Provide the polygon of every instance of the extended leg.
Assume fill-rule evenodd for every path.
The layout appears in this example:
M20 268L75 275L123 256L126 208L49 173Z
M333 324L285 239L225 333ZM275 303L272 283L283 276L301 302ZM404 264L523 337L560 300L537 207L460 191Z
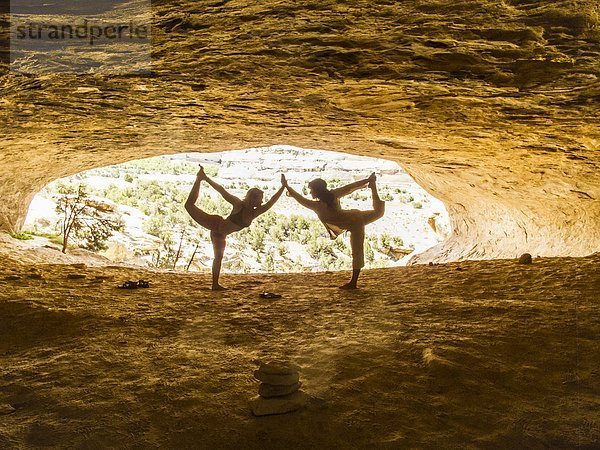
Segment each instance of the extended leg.
M344 289L357 289L357 283L362 267L364 267L364 243L365 231L364 226L360 226L350 231L350 239L352 254L352 261L353 271L351 281L339 288Z
M208 229L212 232L218 231L218 228L223 219L219 216L206 213L196 206L196 202L199 196L201 182L206 178L202 169L198 174L195 182L185 203L185 207L190 216L200 225Z
M376 181L375 177L372 177L369 182L369 186L372 192L373 210L365 211L360 213L360 220L364 226L365 225L369 224L379 219L384 216L385 210L385 201L381 200L377 191Z
M212 268L212 290L222 290L227 289L219 284L219 280L222 262L225 248L226 244L226 237L223 235L217 233L211 232L211 240L213 245L214 257Z

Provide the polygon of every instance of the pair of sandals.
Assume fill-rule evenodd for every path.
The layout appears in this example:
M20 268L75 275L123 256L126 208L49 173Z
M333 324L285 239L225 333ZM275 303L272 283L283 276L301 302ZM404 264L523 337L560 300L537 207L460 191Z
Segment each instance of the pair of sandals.
M150 283L145 280L141 279L136 282L130 280L126 281L117 287L121 289L127 289L150 288ZM259 294L259 298L268 299L275 299L280 298L283 296L275 293L267 292L263 292Z
M150 283L145 280L141 279L137 281L132 281L130 280L126 281L117 287L121 289L133 289L144 288L148 288L150 287Z
M268 292L263 292L259 294L259 297L265 299L274 299L281 298L282 296L282 295L274 293Z

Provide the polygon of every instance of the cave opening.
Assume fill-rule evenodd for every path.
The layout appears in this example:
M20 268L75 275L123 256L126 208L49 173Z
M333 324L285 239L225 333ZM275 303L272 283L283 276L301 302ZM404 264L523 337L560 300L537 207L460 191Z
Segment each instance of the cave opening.
M208 231L194 223L183 206L200 164L204 165L207 173L234 195L242 197L251 186L263 190L266 201L278 190L281 172L285 174L290 184L305 196L310 196L306 184L313 178L323 178L331 189L368 176L372 171L377 174L380 197L387 202L385 216L367 227L365 243L366 269L405 265L416 255L440 243L449 235L449 218L443 203L424 190L394 161L328 151L307 149L284 145L275 146L211 153L184 153L159 156L84 171L49 183L32 200L21 237L28 245L59 249L92 264L121 264L179 271L210 272L212 249ZM351 269L351 253L348 232L331 241L322 224L313 213L284 194L271 210L256 219L251 226L229 236L223 266L223 273L313 272ZM92 208L96 220L113 225L108 227L94 226L94 218L86 217L78 232L73 232L65 245L65 199L73 199L81 193L84 197L84 202ZM203 183L198 204L208 213L226 216L232 208L215 190ZM342 208L370 209L372 205L370 190L361 189L342 199Z

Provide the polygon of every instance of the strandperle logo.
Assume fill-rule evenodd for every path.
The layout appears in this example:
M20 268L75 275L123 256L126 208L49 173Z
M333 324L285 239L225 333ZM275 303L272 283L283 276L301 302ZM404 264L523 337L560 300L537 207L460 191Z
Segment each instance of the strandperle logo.
M58 72L65 73L84 73L115 74L149 72L151 68L151 0L132 0L128 1L108 0L102 2L95 0L81 0L76 2L64 0L49 2L45 0L11 0L10 9L10 69L16 72L37 74Z
M91 45L104 38L109 40L120 39L132 39L147 40L149 37L149 27L144 24L139 25L131 21L125 25L120 24L116 25L96 24L91 23L88 19L84 19L82 23L78 25L31 23L16 26L16 39L26 39L49 40L81 39L86 41Z

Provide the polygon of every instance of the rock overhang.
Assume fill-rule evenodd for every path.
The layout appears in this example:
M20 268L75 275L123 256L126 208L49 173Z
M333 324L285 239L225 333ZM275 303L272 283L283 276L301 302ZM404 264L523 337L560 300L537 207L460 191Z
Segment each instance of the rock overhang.
M348 152L396 160L430 193L445 202L452 218L453 234L445 243L422 256L418 261L517 256L525 250L535 255L584 255L600 250L600 214L598 177L600 137L600 38L597 3L593 1L499 2L478 0L449 4L440 1L380 2L304 2L300 5L277 2L155 2L153 6L153 61L151 74L114 76L53 74L29 76L8 73L2 76L3 93L0 111L2 121L0 183L6 201L0 208L0 226L15 230L24 219L30 198L50 180L90 168L161 154L193 151L219 151L279 144Z

